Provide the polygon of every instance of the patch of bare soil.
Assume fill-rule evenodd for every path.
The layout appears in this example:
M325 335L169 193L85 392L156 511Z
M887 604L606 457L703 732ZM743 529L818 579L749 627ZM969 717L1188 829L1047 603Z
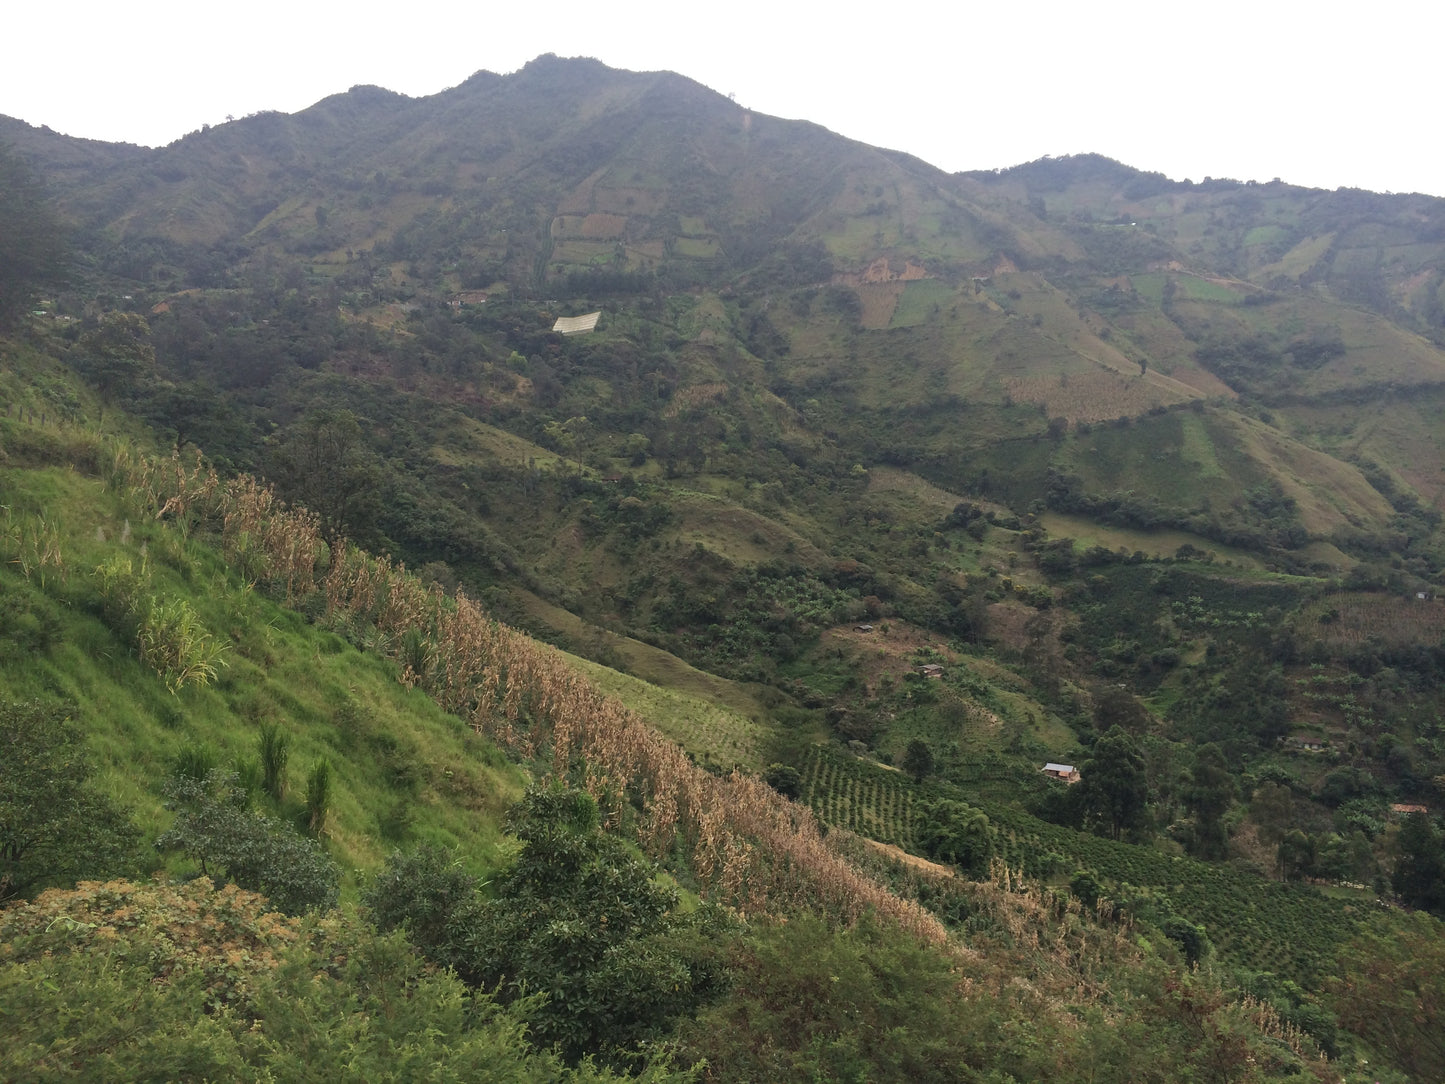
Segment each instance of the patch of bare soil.
M911 655L920 648L932 648L950 662L954 661L954 655L932 635L918 628L893 620L875 622L873 632L859 632L854 625L840 626L824 631L819 639L823 651L842 650L856 666L860 679L868 689L875 689L881 677L886 674L898 679L913 669ZM888 625L887 631L882 630L884 623Z

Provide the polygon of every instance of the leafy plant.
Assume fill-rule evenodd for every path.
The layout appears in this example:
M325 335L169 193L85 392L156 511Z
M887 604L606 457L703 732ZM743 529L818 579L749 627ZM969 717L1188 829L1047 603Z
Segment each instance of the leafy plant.
M94 568L92 577L100 598L102 615L112 631L127 638L134 635L137 611L141 604L143 591L148 581L148 573L144 557L138 570L132 558L124 554L115 554Z
M324 757L319 757L313 764L307 778L306 800L308 823L308 829L313 837L320 838L324 832L331 798L331 789L332 769L330 761Z
M205 686L215 679L225 648L213 639L190 604L182 598L163 602L152 599L140 624L138 635L141 658L162 677L173 694L188 685Z
M164 788L177 819L155 842L159 850L180 850L198 862L202 874L223 877L244 888L267 895L279 909L292 914L335 907L338 898L339 870L316 842L306 838L285 825L248 808L236 774L216 770L200 781L184 777L173 777Z
M37 702L15 703L0 701L0 901L52 884L85 876L103 876L124 870L140 835L124 810L95 787L81 736L65 709Z
M572 1070L550 1050L536 1050L527 1040L527 1015L535 999L504 1008L483 992L468 992L453 974L428 965L398 934L380 935L352 913L341 912L313 925L279 915L263 897L200 878L181 884L88 883L0 913L0 1019L6 1020L6 1041L0 1045L0 1078L11 1080L61 1079L362 1080L371 1081L466 1080L492 1084L603 1084L626 1079L652 1084L685 1083L695 1075L671 1069L662 1051L648 1058L639 1077L624 1077L588 1064Z
M262 778L262 788L277 804L284 799L287 789L286 771L289 757L289 736L276 722L262 723L258 740Z
M677 893L656 883L647 867L600 827L597 805L586 793L555 784L530 788L508 817L509 828L523 843L515 864L496 880L496 899L482 903L477 882L460 870L445 852L427 848L408 858L395 855L382 879L368 892L368 902L383 929L407 923L420 944L436 961L453 967L470 985L495 992L506 1003L539 992L548 996L531 1017L534 1040L541 1048L556 1046L570 1063L592 1054L622 1064L631 1060L639 1043L664 1034L668 1025L717 991L721 976L714 940L728 925L711 907L686 918L677 913Z
M187 743L176 756L174 770L176 775L196 780L203 780L216 767L214 751L210 747L195 743Z

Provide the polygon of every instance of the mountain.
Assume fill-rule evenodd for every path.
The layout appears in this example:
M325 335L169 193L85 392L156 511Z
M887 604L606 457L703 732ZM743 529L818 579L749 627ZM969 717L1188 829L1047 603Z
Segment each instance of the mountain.
M758 115L674 73L632 73L548 55L505 77L483 73L428 99L359 86L294 115L261 114L193 133L157 151L87 143L0 118L0 137L48 181L78 254L70 288L54 295L26 332L90 382L93 393L18 388L11 399L70 422L123 409L183 453L198 447L223 473L255 471L313 513L330 546L357 541L587 661L574 663L717 774L739 766L799 795L825 823L982 876L990 860L1074 900L1103 897L1191 953L1211 951L1223 975L1329 1045L1339 956L1377 901L1439 910L1439 835L1406 832L1400 808L1445 805L1438 698L1445 687L1445 538L1445 200L1225 181L1176 182L1090 154L956 176L805 124ZM1045 777L1046 762L1083 767L1079 787ZM595 331L564 335L556 320L595 313Z

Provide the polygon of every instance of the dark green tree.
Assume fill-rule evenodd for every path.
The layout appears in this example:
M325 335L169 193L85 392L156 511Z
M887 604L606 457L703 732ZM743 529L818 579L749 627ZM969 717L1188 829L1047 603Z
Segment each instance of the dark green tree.
M1396 841L1398 855L1392 879L1393 889L1405 904L1445 918L1445 846L1427 814L1415 813L1408 815Z
M340 871L318 843L287 826L249 808L247 793L235 772L212 770L204 780L175 776L165 785L170 807L176 811L175 823L155 841L159 850L180 850L198 862L202 874L234 882L241 887L266 895L278 909L295 915L308 910L327 910L337 905Z
M102 878L129 868L140 835L124 811L95 786L80 732L63 708L34 702L18 703L0 702L0 901L79 878Z
M383 933L404 927L408 937L428 958L465 976L468 972L467 940L485 905L481 879L465 871L455 853L433 844L424 844L409 853L395 852L388 860L384 871L376 877L362 898L374 922Z
M721 913L707 907L685 918L677 912L677 892L654 881L650 870L619 839L601 830L596 802L584 792L555 785L531 787L508 815L508 828L523 844L516 863L494 882L496 898L477 909L466 899L464 881L431 871L431 884L458 893L454 902L421 898L415 904L427 929L438 930L446 914L444 947L458 973L473 986L495 992L504 1003L539 993L547 998L530 1019L534 1040L542 1048L556 1046L571 1063L591 1053L616 1064L629 1064L642 1042L663 1035L678 1016L687 1015L722 986L721 933L728 925Z
M1094 745L1092 758L1083 765L1078 797L1086 822L1106 828L1113 839L1118 840L1127 832L1139 831L1147 824L1148 791L1145 761L1135 740L1124 730L1114 727Z
M798 801L802 796L803 788L801 776L797 769L789 765L775 763L768 766L764 773L764 781L782 796Z
M1228 811L1238 790L1223 753L1215 743L1200 746L1196 753L1189 784L1184 792L1184 803L1194 817L1193 831L1190 838L1190 848L1197 856L1207 859L1219 859L1225 856L1227 837L1222 818Z
M921 738L912 738L906 748L902 762L902 769L920 783L934 770L935 762L932 750L927 741Z
M1169 916L1161 925L1162 932L1171 940L1175 941L1183 952L1188 965L1194 967L1200 963L1211 947L1204 926L1192 923L1177 916Z
M1445 1081L1445 936L1439 921L1417 913L1385 931L1364 933L1342 952L1337 966L1339 978L1333 980L1333 1002L1342 1026L1363 1038L1416 1081Z
M222 890L201 879L185 883L112 883L85 891L48 893L42 902L0 910L0 1018L6 1025L0 1046L0 1078L8 1082L74 1079L98 1081L183 1080L358 1082L466 1081L470 1084L654 1084L695 1082L698 1074L670 1068L666 1051L658 1050L637 1075L613 1073L588 1064L569 1069L553 1051L538 1051L528 1040L528 1004L502 1007L483 991L467 991L455 975L429 964L398 933L380 935L346 909L315 925L278 917L263 898Z
M956 865L964 872L974 877L986 877L995 849L995 833L986 813L963 802L939 801L927 809L918 831L918 845L931 857Z
M320 517L323 532L331 541L344 535L362 541L371 536L380 507L381 472L365 445L361 423L351 411L323 409L312 412L270 449L268 474L287 498L301 504Z
M48 200L44 187L29 166L8 146L0 144L0 328L11 325L25 311L39 291L60 281L64 272L67 248L64 231Z
M1312 873L1315 863L1316 839L1300 829L1292 829L1283 835L1277 847L1278 872L1282 879L1291 880L1299 880Z
M97 325L83 332L72 355L75 368L99 390L103 405L112 404L120 392L133 389L143 377L153 373L156 359L147 322L140 316L132 313L110 312L103 315Z

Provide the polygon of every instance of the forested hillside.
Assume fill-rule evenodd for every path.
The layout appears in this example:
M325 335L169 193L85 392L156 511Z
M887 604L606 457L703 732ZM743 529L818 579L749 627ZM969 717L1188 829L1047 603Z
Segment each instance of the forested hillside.
M107 828L80 850L65 819L40 843L5 842L5 896L166 865L171 886L90 888L3 912L9 1005L72 966L53 929L109 931L152 961L151 931L104 916L217 907L194 873L263 893L301 924L275 924L250 897L228 897L226 921L264 964L228 979L192 962L222 948L182 947L149 1005L181 1073L287 1072L301 1035L257 1044L219 1012L202 1043L183 1007L201 1000L267 1019L311 960L329 955L336 998L380 998L428 968L426 1013L462 1013L434 1056L464 1064L488 1043L535 1071L682 1073L706 1057L705 1079L1036 1079L1043 1075L1115 1079L1438 1078L1439 925L1445 910L1445 598L1445 200L1222 181L1176 182L1089 155L960 176L738 106L680 77L545 56L507 78L484 73L429 99L357 87L298 114L250 116L152 150L79 141L0 117L3 367L0 371L0 653L6 741L86 770L6 772L5 812L49 806ZM38 1007L9 1065L63 1076L93 1049L135 1074L130 1032L48 1031ZM140 970L93 994L115 1004ZM597 313L593 331L557 321Z

